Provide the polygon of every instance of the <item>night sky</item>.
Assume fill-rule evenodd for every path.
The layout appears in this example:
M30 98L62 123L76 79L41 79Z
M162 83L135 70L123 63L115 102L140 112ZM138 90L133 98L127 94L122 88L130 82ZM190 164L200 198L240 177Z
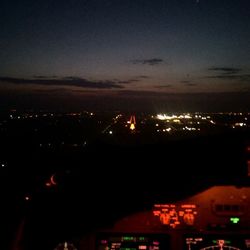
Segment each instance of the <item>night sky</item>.
M2 0L0 7L0 104L2 108L48 108L69 109L73 108L130 109L163 111L218 111L231 110L250 111L250 0L88 0L52 0L34 1Z

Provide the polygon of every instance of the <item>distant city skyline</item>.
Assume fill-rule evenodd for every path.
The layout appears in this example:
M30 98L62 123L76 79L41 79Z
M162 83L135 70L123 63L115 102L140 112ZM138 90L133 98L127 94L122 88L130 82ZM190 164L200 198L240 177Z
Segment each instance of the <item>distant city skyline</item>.
M0 20L2 24L0 42L1 46L0 75L0 102L2 109L16 107L24 108L81 109L88 107L101 110L108 109L170 110L177 111L211 111L250 110L250 2L246 0L181 0L177 1L149 0L107 0L35 1L28 0L23 2L15 1L4 1L0 10Z

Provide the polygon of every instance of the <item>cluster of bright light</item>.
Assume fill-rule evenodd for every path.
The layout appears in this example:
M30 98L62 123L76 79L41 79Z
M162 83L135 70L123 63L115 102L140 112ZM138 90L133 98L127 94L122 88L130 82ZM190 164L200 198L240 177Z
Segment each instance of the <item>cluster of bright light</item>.
M118 114L115 118L116 119L118 119L123 116L120 114Z
M180 120L178 119L173 119L173 122L178 123L180 123Z
M170 127L168 127L168 128L160 130L161 129L157 129L157 132L169 132L173 129Z
M15 114L10 114L9 117L11 119L25 119L32 118L45 117L49 117L62 116L62 114L47 113L31 114L24 113L24 114L17 115ZM67 113L64 115L69 116L81 116L82 113L80 112L70 112L72 113ZM94 113L93 112L89 112L85 111L84 113L90 116L94 116ZM120 116L122 115L117 115Z
M245 123L241 123L243 122L239 123L234 123L236 124L232 125L232 128L240 127L244 127L248 125Z
M33 114L35 115L29 114L24 114L16 116L13 116L11 113L9 116L10 119L24 119L33 118L37 118L42 116L45 117L49 116L53 117L54 115L53 113L45 114L47 113L39 115L37 114Z
M230 112L229 115L238 115L242 116L244 114L240 112L241 113L233 112L235 113ZM222 114L223 114L223 113L222 112Z
M246 126L246 123L241 123L243 122L239 123L235 123L235 126L240 126L241 127Z
M197 119L206 120L212 118L209 116L207 116L195 115L196 120Z
M183 129L184 130L193 131L200 130L200 128L190 127L185 126Z
M164 114L157 114L157 119L162 120L167 120L182 119L189 119L193 118L188 114L184 115L178 115L180 116L175 115L171 115L171 116Z

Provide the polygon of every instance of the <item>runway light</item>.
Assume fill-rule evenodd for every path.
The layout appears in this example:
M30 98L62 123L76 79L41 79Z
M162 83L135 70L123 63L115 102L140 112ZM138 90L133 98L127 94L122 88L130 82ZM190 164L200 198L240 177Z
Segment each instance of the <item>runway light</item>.
M25 200L28 201L30 200L30 197L29 196L25 196Z

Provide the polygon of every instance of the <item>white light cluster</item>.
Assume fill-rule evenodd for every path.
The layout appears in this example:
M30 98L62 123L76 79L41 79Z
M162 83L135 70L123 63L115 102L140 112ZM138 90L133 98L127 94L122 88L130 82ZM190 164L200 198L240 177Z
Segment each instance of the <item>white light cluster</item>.
M162 120L166 120L181 119L191 119L192 117L191 118L190 114L180 115L179 116L175 115L171 115L171 116L164 114L157 114L157 119Z

